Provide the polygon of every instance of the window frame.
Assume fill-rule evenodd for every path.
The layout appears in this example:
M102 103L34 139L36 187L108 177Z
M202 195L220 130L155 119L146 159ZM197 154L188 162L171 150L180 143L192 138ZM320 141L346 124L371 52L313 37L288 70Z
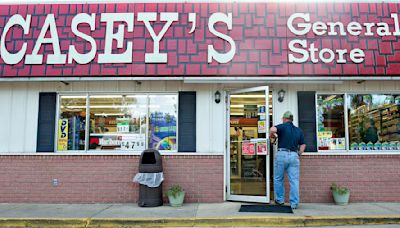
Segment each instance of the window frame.
M317 99L318 95L344 95L344 113L345 129L345 133L346 143L345 150L318 150L318 144L317 147L317 151L313 152L305 152L306 155L400 155L400 150L377 150L379 151L371 150L351 150L349 145L350 141L349 136L349 126L348 119L349 121L348 108L348 95L367 94L372 94L382 95L386 94L391 95L400 95L399 91L365 91L343 92L328 92L322 91L324 92L315 91L315 112L317 118L318 106ZM315 119L316 125L316 133L318 133L318 119ZM317 144L318 142L318 134L317 135Z
M346 94L338 92L330 93L324 92L318 93L320 92L316 92L315 95L315 110L316 120L315 118L316 125L316 129L317 145L317 153L321 153L325 152L330 154L333 153L342 153L348 151L348 128L348 124L346 120L346 111L347 105L346 107L347 102L346 98ZM343 150L319 150L318 147L318 131L319 133L318 126L318 95L343 95L344 97L344 112L345 132L345 149ZM309 152L312 153L314 152Z
M178 153L179 149L178 137L179 133L179 92L175 91L169 92L77 92L63 91L61 92L57 92L56 107L57 107L56 114L55 134L54 139L55 143L54 146L54 150L56 154L63 153L63 154L70 153L73 155L77 153L80 154L109 154L114 155L125 154L127 155L132 154L136 155L141 153L143 151L127 150L97 150L89 149L90 129L90 125L86 123L90 120L90 96L95 95L145 95L147 104L146 111L147 109L146 118L145 149L148 149L149 120L150 108L150 102L149 95L174 95L176 98L176 103L177 107L176 112L176 150L159 150L160 153L168 154L169 153L174 154ZM58 125L59 121L60 109L60 100L61 96L86 96L86 110L85 141L85 150L76 150L58 151Z

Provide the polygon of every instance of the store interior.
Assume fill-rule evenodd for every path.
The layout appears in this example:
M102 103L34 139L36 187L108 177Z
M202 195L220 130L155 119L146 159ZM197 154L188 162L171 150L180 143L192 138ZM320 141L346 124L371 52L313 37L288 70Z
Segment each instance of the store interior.
M230 183L230 195L266 196L266 177L267 173L266 158L268 152L272 158L273 147L267 143L266 128L272 124L272 93L269 94L269 125L266 124L266 100L265 91L260 92L250 92L239 94L232 94L230 97ZM272 181L273 165L273 159L270 159L269 169L270 179Z

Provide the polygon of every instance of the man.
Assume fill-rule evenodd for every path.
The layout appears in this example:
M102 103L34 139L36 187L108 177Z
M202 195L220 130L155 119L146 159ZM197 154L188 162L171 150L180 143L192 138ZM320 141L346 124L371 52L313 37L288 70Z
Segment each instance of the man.
M283 205L285 196L284 181L284 174L286 170L289 179L290 189L290 204L292 209L297 209L299 204L299 186L300 164L299 157L304 151L306 147L303 133L301 129L293 125L293 117L292 112L288 111L284 113L282 119L283 123L270 128L270 138L273 139L278 135L278 151L275 157L274 166L274 181L275 203L279 205Z

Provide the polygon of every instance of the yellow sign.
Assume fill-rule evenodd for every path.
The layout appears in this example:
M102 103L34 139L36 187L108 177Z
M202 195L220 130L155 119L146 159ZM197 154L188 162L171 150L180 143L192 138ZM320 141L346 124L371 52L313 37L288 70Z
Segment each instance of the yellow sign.
M58 134L58 148L57 146L58 151L64 151L68 149L68 119L60 119L59 122L58 127L59 125Z
M319 132L318 133L318 138L332 138L332 131L321 131Z

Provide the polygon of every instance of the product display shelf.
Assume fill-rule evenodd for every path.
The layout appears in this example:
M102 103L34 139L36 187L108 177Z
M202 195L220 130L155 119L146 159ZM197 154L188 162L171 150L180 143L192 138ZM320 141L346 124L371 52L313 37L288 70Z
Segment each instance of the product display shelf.
M366 128L366 122L365 118L371 118L375 121L375 126L380 129L379 136L379 141L383 142L396 141L400 141L400 104L392 104L388 105L384 105L371 110L365 105L359 107L353 111L351 115L349 115L350 125L349 123L350 141L353 142L362 142L360 128ZM368 112L362 112L366 110Z

